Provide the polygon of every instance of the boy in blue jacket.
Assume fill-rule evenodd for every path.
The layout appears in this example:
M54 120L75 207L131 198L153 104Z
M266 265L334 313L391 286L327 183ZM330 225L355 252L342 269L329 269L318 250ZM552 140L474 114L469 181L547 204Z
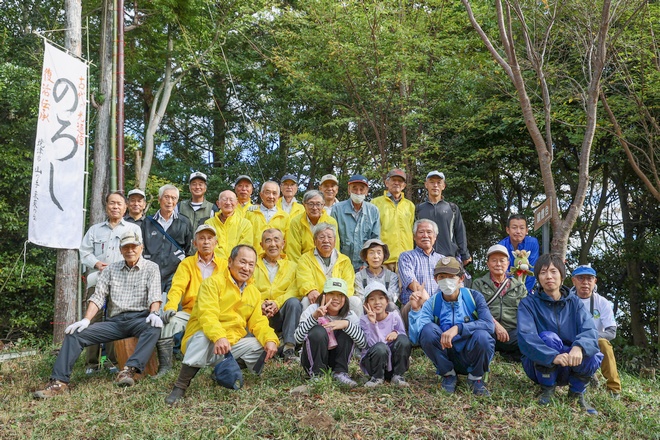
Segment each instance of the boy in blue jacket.
M437 374L442 377L442 389L451 394L455 391L457 382L457 373L468 375L468 383L473 394L480 396L490 395L483 380L484 374L489 371L489 366L494 354L495 341L492 335L494 331L494 324L492 316L482 294L474 290L460 287L465 277L463 266L454 257L442 257L434 268L434 275L439 291L426 301L416 295L411 295L411 310L409 316L409 334L411 342L419 344L435 366Z
M584 394L591 377L599 368L603 357L598 348L598 334L592 317L580 299L562 284L567 270L560 256L545 253L537 261L534 268L534 273L540 285L539 291L526 297L520 302L517 315L518 329L518 341L522 356L523 369L530 379L541 386L542 393L538 401L542 406L550 403L557 385L569 385L569 398L573 399L589 414L597 414L596 410L585 401Z

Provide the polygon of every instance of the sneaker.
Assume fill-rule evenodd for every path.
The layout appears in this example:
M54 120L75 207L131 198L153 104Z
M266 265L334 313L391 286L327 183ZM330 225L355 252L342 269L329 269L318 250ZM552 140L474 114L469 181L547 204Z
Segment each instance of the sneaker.
M98 366L90 366L86 368L85 373L87 376L93 375L99 372L100 371L100 367Z
M554 396L555 391L555 387L553 386L542 386L542 392L538 400L538 404L544 406L550 404L551 401Z
M384 379L380 378L373 377L367 382L366 382L364 386L370 388L376 387L380 386L384 384Z
M335 373L333 374L333 378L340 383L347 386L351 388L357 387L357 383L353 380L352 380L348 374L349 373L342 372L340 373Z
M282 354L284 359L284 362L287 363L293 362L294 363L299 363L300 359L296 354L294 349L285 349Z
M53 397L64 393L70 390L67 383L57 380L51 379L43 390L40 390L33 393L34 397L40 399L45 399Z
M454 393L456 389L457 383L457 376L455 375L450 375L448 376L443 376L442 379L441 386L444 391L448 393Z
M391 380L391 385L396 385L402 387L408 387L409 383L405 380L403 376L399 375L394 375Z
M484 381L480 379L476 380L474 380L468 379L468 384L474 395L479 396L490 396L490 393L486 387L486 385Z
M174 404L183 397L186 391L185 389L180 388L176 386L174 386L174 387L170 394L166 397L165 402L170 405Z
M590 415L597 415L598 411L585 401L584 393L580 393L569 391L568 395L569 399L576 401L580 407L581 407Z
M124 369L119 372L115 381L118 386L133 386L135 383L135 375L138 373L135 367L131 367L125 366Z

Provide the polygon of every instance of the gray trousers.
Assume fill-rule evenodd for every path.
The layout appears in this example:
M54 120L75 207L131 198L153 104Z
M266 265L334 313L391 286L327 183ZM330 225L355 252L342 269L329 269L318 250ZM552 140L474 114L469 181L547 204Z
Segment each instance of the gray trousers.
M65 335L63 344L54 366L51 378L57 380L68 383L70 379L70 375L74 365L84 348L91 345L124 339L130 337L137 337L138 341L134 352L126 362L126 366L133 367L142 372L150 358L160 335L161 329L152 326L145 321L150 312L146 310L141 312L128 312L117 315L105 321L92 324L83 331Z
M281 332L284 345L288 343L295 345L296 343L294 334L302 312L302 306L300 300L297 298L289 298L283 305L281 309L271 318L269 318L269 325L277 332Z

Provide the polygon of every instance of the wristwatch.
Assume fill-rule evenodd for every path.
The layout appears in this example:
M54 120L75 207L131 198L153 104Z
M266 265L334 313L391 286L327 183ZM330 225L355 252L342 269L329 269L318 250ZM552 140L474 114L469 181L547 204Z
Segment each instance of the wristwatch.
M153 314L159 317L161 316L160 309L158 310L149 312L151 313L149 314Z

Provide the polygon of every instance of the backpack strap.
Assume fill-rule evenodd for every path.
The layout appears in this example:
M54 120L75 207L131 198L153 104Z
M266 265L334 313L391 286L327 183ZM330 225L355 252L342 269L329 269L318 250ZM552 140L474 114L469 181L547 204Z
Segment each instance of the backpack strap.
M437 301L437 298L438 294L436 294L432 297L433 301L433 313L434 323L439 326L439 316L441 312L442 302L443 301Z
M476 321L478 318L478 314L476 308L476 304L471 292L469 288L461 288L460 290L463 299L466 305L468 311L468 315L472 316Z
M365 289L367 285L367 281L368 281L367 277L363 277L362 281L363 289Z
M391 280L391 276L392 272L388 270L385 274L385 286L387 291L389 291L389 288Z

